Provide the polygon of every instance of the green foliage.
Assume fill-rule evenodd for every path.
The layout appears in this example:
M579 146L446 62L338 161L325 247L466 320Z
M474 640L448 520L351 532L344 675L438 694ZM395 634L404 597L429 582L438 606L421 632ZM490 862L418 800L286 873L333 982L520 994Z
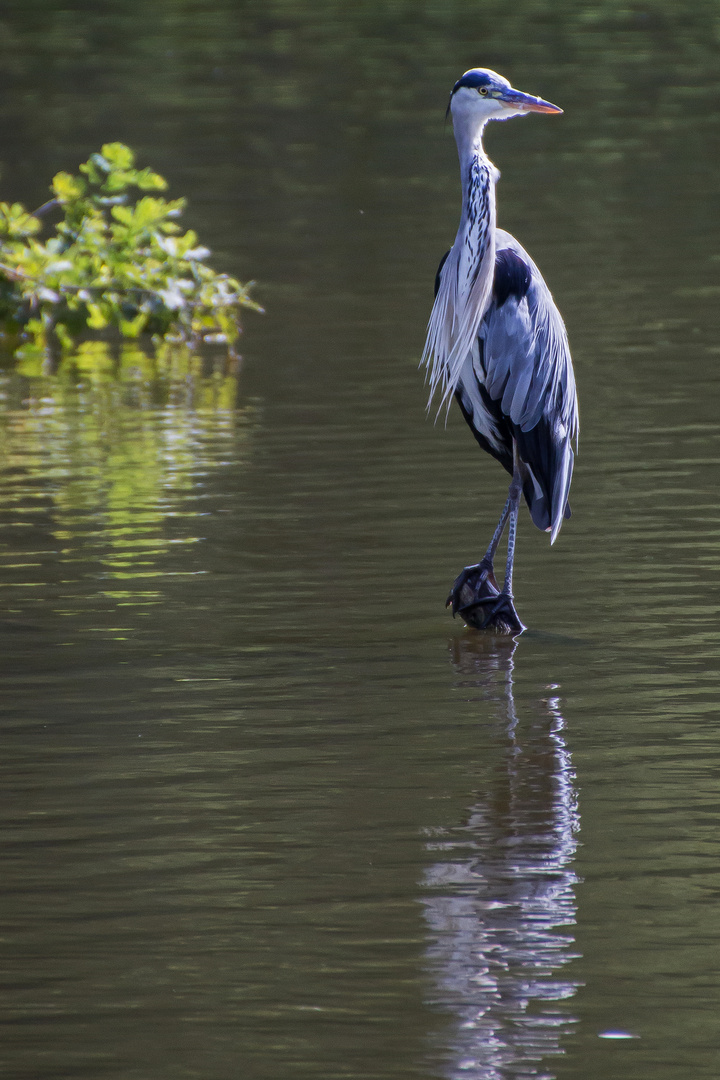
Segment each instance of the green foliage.
M149 168L135 169L133 152L121 143L109 143L80 167L79 175L61 172L52 180L53 199L33 215L20 204L0 203L0 322L16 348L16 356L25 361L46 356L50 352L71 353L79 336L89 331L118 333L128 340L150 333L159 341L196 347L202 341L223 344L231 351L240 331L240 308L262 309L249 297L249 288L230 276L217 273L204 262L210 254L192 230L183 232L177 221L184 207L184 199L167 200L156 193L166 190L166 180ZM64 216L49 239L40 239L43 213L59 207Z

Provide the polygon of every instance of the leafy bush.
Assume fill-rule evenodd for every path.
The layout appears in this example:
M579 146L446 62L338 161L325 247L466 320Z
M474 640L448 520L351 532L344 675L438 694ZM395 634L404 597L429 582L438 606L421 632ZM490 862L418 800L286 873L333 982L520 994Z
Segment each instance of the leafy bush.
M240 328L240 308L262 310L249 296L249 287L226 274L218 274L204 262L210 254L191 229L184 233L177 222L186 200L167 200L156 194L166 189L166 180L148 168L136 169L132 150L120 143L109 143L80 167L80 174L58 173L51 186L55 197L32 215L20 204L0 203L0 322L16 355L25 360L74 349L78 337L88 331L114 331L128 339L151 334L157 342L178 343L194 348L202 341L222 344L232 353ZM40 239L45 214L59 207L64 215L50 239Z

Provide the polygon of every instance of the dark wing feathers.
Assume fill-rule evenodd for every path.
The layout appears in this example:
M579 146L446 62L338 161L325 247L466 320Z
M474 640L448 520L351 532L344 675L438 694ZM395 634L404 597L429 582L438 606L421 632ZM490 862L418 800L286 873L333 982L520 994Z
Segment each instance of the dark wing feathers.
M447 259L450 254L450 250L448 250L441 259L436 274L434 286L434 297L436 297L439 290L442 270Z
M523 468L524 492L534 522L540 529L551 530L553 541L565 516L569 516L568 497L574 457L571 443L577 439L578 419L574 377L564 324L550 293L533 261L511 235L498 229L493 299L479 330L480 357L473 369L477 383L473 391L480 396L508 444L499 450L489 449L506 467L512 469L512 438L516 441ZM462 410L483 446L468 410ZM462 386L457 396L462 399Z
M496 252L495 271L493 285L493 296L497 306L501 307L512 294L518 301L527 294L532 278L531 267L511 248L504 247Z
M495 457L511 476L513 471L512 433L503 415L498 402L493 401L482 384L478 383L476 389L485 410L494 419L496 428L500 435L499 445L494 446L480 430L474 421L474 409L472 401L467 398L462 387L454 394L460 409L476 440L483 450Z

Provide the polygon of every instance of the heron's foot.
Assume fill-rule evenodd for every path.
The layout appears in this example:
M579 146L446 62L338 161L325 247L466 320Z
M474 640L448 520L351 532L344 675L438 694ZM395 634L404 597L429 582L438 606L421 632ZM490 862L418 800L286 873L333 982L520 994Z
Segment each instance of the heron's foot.
M527 628L520 619L515 608L513 596L503 590L494 601L484 602L473 610L469 610L463 616L469 624L480 629L489 629L500 634L515 635L523 632Z
M458 613L464 616L465 609L494 600L500 595L500 590L494 575L493 564L489 559L483 558L480 563L464 567L454 582L446 601L446 607L452 607L453 618Z
M482 559L481 563L465 567L452 586L446 606L452 606L453 616L459 613L467 625L477 629L491 630L499 634L512 635L518 634L527 629L520 619L515 608L512 595L500 590L496 581L491 562Z

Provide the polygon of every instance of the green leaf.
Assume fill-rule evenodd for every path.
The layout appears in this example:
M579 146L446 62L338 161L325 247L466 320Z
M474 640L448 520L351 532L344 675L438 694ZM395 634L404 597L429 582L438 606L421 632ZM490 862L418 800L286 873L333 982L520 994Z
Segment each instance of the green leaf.
M148 320L148 314L145 312L141 312L131 320L124 319L120 319L119 325L122 335L127 338L136 338L144 329Z
M62 203L64 203L78 199L85 193L86 185L80 177L73 176L65 172L59 172L54 178L52 184L52 189L57 199Z
M127 146L119 142L107 143L102 146L102 156L110 165L122 170L131 169L134 164L134 154Z
M4 236L10 239L21 240L31 236L38 232L41 227L40 221L28 213L22 205L18 203L10 205L6 203L0 203L0 237Z
M129 226L133 225L134 216L134 212L132 208L125 206L113 206L111 210L112 217L124 225Z
M88 312L87 325L92 329L105 329L108 325L108 319L100 306L96 303L87 303Z
M167 182L162 176L147 168L137 172L135 182L141 190L166 190L168 186Z

